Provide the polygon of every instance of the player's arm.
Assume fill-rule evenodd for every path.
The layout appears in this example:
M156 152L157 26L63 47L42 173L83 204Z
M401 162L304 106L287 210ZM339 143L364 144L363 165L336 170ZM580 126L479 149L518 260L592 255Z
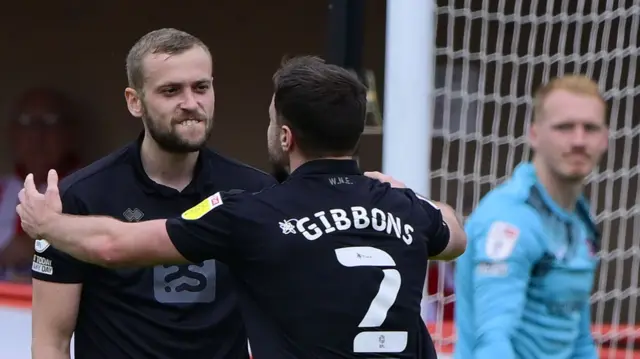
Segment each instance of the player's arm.
M516 359L511 342L514 331L521 319L532 268L543 254L543 249L536 231L531 222L535 220L528 211L520 211L511 207L510 211L490 221L477 220L469 223L466 229L472 246L471 253L474 267L473 272L473 300L475 317L471 320L475 325L476 346L474 350L474 359ZM504 213L503 207L496 209Z
M231 226L233 213L227 209L234 206L222 207L224 194L216 193L184 213L182 217L165 220L153 220L135 223L127 223L108 217L58 215L43 226L42 233L55 247L81 260L107 267L132 266L148 266L160 264L198 262L211 258L223 260L229 256L232 247Z
M424 197L416 194L416 197L421 201L421 205L425 212L424 222L427 223L426 235L429 239L429 259L451 261L464 253L467 245L466 235L459 220L453 208L443 203L431 201ZM365 172L364 175L368 177L384 183L388 183L394 188L406 190L405 184L397 180L392 177L376 171L371 172Z
M86 264L58 251L43 240L37 240L35 246L32 268L32 359L69 359L71 338L75 328L77 316L84 278ZM71 195L65 195L62 199L64 213L82 214L85 210L79 200Z
M576 339L574 351L572 359L595 359L599 358L591 330L591 312L590 303L588 302L583 305L581 313L579 333L578 338Z
M445 227L449 234L444 249L439 254L430 256L430 258L436 260L443 260L445 261L454 260L465 252L467 245L467 236L455 211L452 207L444 203L438 202L434 202L436 206L440 209L442 219L439 223L441 227L440 231L445 232ZM441 237L440 247L444 244L445 240Z
M467 244L467 237L457 216L454 209L446 204L429 200L419 195L415 195L419 199L426 216L425 221L428 225L426 234L429 239L429 258L435 260L442 260L446 261L455 259L465 252Z
M58 215L55 219L47 223L42 232L42 236L48 240L55 248L83 261L106 267L134 266L150 266L159 264L184 263L188 262L174 247L165 228L167 220L156 220L133 223L126 223L110 217L100 216L86 216Z
M32 320L32 359L70 359L70 343L75 327L82 289L82 283L56 283L33 279Z

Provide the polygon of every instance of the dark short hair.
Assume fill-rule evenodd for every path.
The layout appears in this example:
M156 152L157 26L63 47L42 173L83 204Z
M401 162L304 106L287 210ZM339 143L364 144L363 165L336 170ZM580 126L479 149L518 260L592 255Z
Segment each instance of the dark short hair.
M200 47L210 54L208 47L198 38L188 33L172 28L164 28L149 32L139 39L130 50L126 59L126 68L129 87L133 88L139 91L142 89L144 82L144 70L142 62L145 57L150 54L167 54L171 55L180 54L189 50L196 46Z
M279 124L289 126L302 153L310 157L341 156L352 155L359 142L365 126L367 100L366 96L367 88L353 72L338 66L327 64L319 57L303 56L286 59L273 77L274 87L274 104Z

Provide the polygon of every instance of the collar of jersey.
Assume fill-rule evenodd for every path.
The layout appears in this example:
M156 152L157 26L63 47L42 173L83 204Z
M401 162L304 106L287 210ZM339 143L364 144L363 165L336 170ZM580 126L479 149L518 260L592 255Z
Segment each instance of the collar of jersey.
M314 175L325 175L329 174L338 175L359 175L362 173L359 168L358 163L354 160L321 159L308 161L292 172L289 178L293 178L301 176Z
M205 152L201 151L197 160L193 178L191 183L181 192L175 189L157 183L148 176L142 164L140 151L143 138L144 138L144 130L138 137L136 141L130 144L130 151L133 155L133 164L137 178L139 179L145 193L152 194L157 194L168 197L182 194L205 193L211 177L205 174L212 172L210 161L204 160Z
M538 181L533 164L529 163L525 163L517 166L514 172L513 177L525 187L529 189L534 186L538 191L545 206L550 210L559 218L568 222L575 216L558 205L551 197L543 186ZM589 205L584 197L581 195L576 204L577 208L576 212L584 212L589 213Z

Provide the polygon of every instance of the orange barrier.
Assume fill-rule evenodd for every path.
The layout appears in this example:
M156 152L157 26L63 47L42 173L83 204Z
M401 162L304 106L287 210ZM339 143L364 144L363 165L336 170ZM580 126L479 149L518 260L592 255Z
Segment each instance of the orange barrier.
M601 345L600 358L605 359L640 359L640 327L636 327L627 325L593 325L592 330L595 341ZM436 349L440 353L452 353L455 340L455 328L453 322L446 321L443 323L436 323L428 324L429 332L431 333ZM627 346L633 348L631 356L629 356Z
M591 327L595 339L602 347L600 354L601 359L640 359L640 327L620 325L595 325ZM32 289L31 285L0 282L0 306L4 306L22 308L31 308ZM429 330L432 335L437 351L443 353L451 353L455 342L455 329L453 323L449 321L445 321L444 323L428 325ZM629 358L627 346L634 348L633 354Z

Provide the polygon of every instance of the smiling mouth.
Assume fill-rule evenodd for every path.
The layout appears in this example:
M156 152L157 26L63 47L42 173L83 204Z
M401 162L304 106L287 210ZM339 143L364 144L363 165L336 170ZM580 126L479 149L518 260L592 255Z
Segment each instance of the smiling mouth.
M195 125L203 122L203 120L197 119L186 119L188 120L183 120L179 122L179 126L180 125L187 127Z

